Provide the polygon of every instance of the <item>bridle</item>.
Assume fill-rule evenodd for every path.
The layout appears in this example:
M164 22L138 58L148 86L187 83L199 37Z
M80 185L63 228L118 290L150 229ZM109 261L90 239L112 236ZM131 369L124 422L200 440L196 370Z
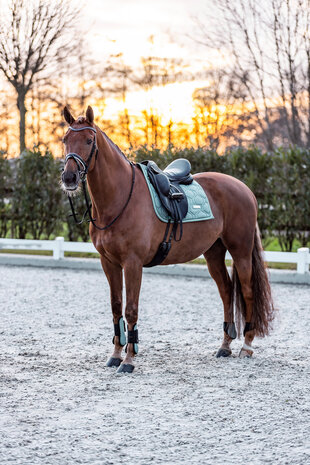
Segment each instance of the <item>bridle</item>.
M67 163L69 159L73 159L76 163L78 168L78 172L81 180L85 179L86 176L94 153L96 153L95 158L97 158L98 153L98 149L96 143L96 134L97 132L95 128L88 126L87 126L80 128L74 128L70 126L69 126L68 130L69 129L75 132L78 132L87 129L92 130L95 134L90 154L85 162L82 157L78 154L73 152L67 154L65 158L65 164ZM80 169L82 166L82 170Z
M86 182L86 178L93 155L95 154L95 163L98 155L98 148L96 142L96 134L97 132L95 128L88 126L80 128L74 128L70 126L69 127L70 130L77 132L87 129L92 130L95 134L94 140L91 149L90 154L85 162L79 154L72 152L68 153L65 158L65 165L71 158L75 161L82 184L83 190L86 206L86 210L81 220L78 220L76 214L71 196L68 193L68 197L73 217L76 224L82 224L85 220L87 213L89 217L88 221L92 223L94 227L100 230L105 230L112 226L115 222L122 214L125 210L131 198L134 186L135 180L135 165L131 162L124 156L130 164L132 168L132 182L130 192L127 200L121 211L108 225L101 227L95 224L96 220L92 217L91 210L91 205L88 198L87 193Z

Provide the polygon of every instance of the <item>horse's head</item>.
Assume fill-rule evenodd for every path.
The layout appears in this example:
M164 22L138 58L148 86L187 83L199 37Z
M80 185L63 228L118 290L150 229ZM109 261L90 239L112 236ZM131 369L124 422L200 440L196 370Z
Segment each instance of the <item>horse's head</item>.
M64 117L69 126L68 130L63 140L65 147L65 163L64 170L62 174L62 182L64 189L68 192L75 191L78 187L80 179L84 179L89 171L93 168L97 154L96 135L96 129L93 123L94 119L94 113L92 108L88 106L85 117L81 116L75 120L66 106L64 109Z

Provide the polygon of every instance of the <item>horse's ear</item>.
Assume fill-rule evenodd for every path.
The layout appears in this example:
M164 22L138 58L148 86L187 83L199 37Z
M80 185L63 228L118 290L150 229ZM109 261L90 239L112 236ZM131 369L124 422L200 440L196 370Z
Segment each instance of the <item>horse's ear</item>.
M67 123L70 125L75 121L74 117L73 117L67 107L68 106L65 106L63 112L64 117Z
M93 110L91 106L88 106L87 110L86 111L86 119L91 123L93 123L94 119L94 114Z

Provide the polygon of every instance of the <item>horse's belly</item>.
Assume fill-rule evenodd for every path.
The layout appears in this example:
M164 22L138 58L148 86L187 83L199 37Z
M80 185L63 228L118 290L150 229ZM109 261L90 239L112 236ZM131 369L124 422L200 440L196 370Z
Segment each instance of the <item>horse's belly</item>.
M171 243L171 249L167 257L162 264L164 265L188 262L198 257L208 250L212 246L219 236L221 232L221 224L215 220L209 220L200 222L183 224L183 235L181 240L177 242L173 239ZM179 229L178 227L177 238L179 233Z

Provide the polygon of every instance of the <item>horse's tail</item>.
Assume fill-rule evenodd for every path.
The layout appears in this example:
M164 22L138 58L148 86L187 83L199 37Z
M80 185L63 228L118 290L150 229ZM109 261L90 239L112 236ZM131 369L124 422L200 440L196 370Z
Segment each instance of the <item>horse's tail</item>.
M271 328L271 324L275 316L275 310L273 302L269 280L262 256L262 247L258 225L256 225L254 240L254 245L252 253L252 280L253 302L253 309L251 322L251 326L255 331L255 335L258 336L263 337L269 334ZM242 294L241 285L235 265L233 265L232 283L233 285L233 298L236 324L239 337L240 336L241 330L245 322L246 308L244 299Z

